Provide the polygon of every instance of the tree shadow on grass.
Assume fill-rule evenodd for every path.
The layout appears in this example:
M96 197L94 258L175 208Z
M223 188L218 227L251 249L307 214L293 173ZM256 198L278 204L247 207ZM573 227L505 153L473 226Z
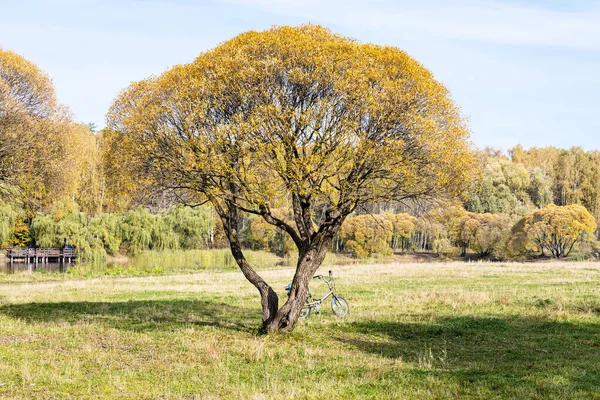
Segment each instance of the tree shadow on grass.
M403 323L378 321L358 322L345 325L343 335L337 336L339 340L367 353L393 359L399 358L416 366L410 373L421 375L425 378L453 383L463 390L462 394L466 396L488 393L507 398L531 397L538 398L600 398L600 321L587 320L567 322L538 317L440 317L430 316L426 322Z
M193 300L147 300L145 301L110 302L77 302L31 303L0 305L0 313L12 318L18 319L31 323L62 323L78 324L82 323L97 324L102 324L113 328L140 332L155 331L170 331L192 326L208 326L237 331L251 332L255 331L261 318L259 313L254 309L237 307L222 303Z

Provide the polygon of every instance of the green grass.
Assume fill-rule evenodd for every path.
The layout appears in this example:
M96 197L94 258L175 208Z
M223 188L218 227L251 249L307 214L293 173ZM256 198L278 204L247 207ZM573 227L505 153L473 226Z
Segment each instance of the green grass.
M228 398L251 399L292 398L396 398L419 399L465 398L600 399L600 300L598 296L600 265L591 263L492 264L486 263L356 265L333 268L339 291L351 304L350 316L343 320L335 318L328 307L300 324L292 334L256 337L260 314L256 292L237 271L207 270L185 275L118 278L109 277L40 283L16 283L0 285L0 396L7 398ZM279 291L291 278L291 268L264 268L263 274ZM311 286L318 292L318 281Z

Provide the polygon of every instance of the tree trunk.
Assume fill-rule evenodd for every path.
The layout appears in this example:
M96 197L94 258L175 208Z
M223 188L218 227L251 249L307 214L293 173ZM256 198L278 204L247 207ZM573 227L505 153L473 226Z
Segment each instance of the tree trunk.
M237 263L247 280L257 288L261 297L262 317L261 332L266 332L265 328L277 313L279 302L277 293L253 270L243 254L238 242L232 243L230 241L231 251Z
M234 201L230 200L220 203L214 197L208 196L215 209L222 220L224 231L229 242L232 254L237 263L247 280L255 286L261 295L261 301L263 316L259 333L287 332L293 330L299 317L300 312L306 301L308 285L314 274L321 265L334 237L338 232L345 217L355 209L351 202L343 208L343 213L328 211L325 222L321 225L319 231L315 232L309 217L307 222L297 217L296 223L298 227L304 225L300 236L290 229L285 229L292 237L299 250L299 258L287 302L278 310L278 297L274 290L256 273L244 256L238 236L238 208ZM289 227L269 214L265 206L262 215L267 222L280 227ZM295 206L302 207L301 199L294 202ZM236 187L232 184L232 192L236 193ZM297 215L310 216L301 210L302 214Z
M262 322L260 332L266 332L265 328L276 315L279 305L279 301L277 293L254 270L245 257L238 236L237 225L238 227L238 211L236 207L229 205L226 209L213 201L213 205L217 211L223 224L224 231L229 242L231 252L240 269L248 281L257 288L261 297L262 315Z
M287 332L292 330L295 326L299 318L300 312L306 301L307 291L309 283L324 260L328 248L333 238L333 234L327 234L320 237L304 249L301 250L296 270L287 302L279 310L273 319L263 326L265 333L282 332Z

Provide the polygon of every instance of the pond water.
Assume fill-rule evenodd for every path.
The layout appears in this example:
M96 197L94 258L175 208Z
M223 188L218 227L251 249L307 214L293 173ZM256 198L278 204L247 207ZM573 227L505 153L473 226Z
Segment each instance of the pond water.
M133 257L110 258L106 261L82 262L67 264L54 263L36 264L31 263L15 262L11 265L6 257L0 256L0 275L7 274L32 274L36 275L44 273L68 273L76 275L94 276L105 275L122 275L153 274L168 272L184 272L197 271L205 269L222 269L235 268L235 262L229 251L222 249L216 250L145 252ZM264 264L272 264L274 260L269 260Z
M11 265L6 257L0 256L0 276L9 274L34 275L68 273L77 276L85 276L89 277L111 275L138 275L172 273L196 272L204 270L237 270L236 263L228 249L216 249L212 250L202 250L147 252L142 253L134 257L121 257L117 259L111 258L105 261L83 262L67 264L55 263L33 263L15 262ZM271 268L284 265L290 265L293 261L289 259L282 259L270 253L249 251L247 255L250 261L261 268Z
M69 264L51 263L39 264L16 262L11 265L6 258L0 255L0 276L8 274L28 274L35 275L65 273L81 276L90 277L112 275L129 275L164 274L198 272L204 270L225 271L239 269L229 249L213 249L211 250L180 250L155 252L151 251L145 252L131 258L113 259L88 263L75 263ZM292 255L283 258L267 252L247 250L245 254L250 263L260 270L285 267L293 268L296 264L297 256ZM344 255L328 254L323 265L333 265L352 264L361 262L376 261L380 262L383 260L361 260L351 259Z
M12 265L7 262L0 261L0 273L6 274L15 273L27 273L40 272L66 272L69 267L73 266L73 264L51 263L40 264L28 263L13 263Z

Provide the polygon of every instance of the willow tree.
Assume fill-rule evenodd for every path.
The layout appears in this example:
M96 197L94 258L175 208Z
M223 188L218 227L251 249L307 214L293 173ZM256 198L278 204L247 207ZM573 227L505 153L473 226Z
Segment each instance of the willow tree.
M108 114L108 126L123 144L117 147L122 155L138 166L138 172L155 185L179 194L183 201L210 201L221 219L235 259L246 278L258 289L262 300L262 332L288 331L293 329L304 301L308 283L321 264L334 236L347 216L364 204L457 195L469 181L473 161L468 140L468 130L446 90L427 69L397 48L358 43L319 26L307 25L298 27L280 27L262 32L247 32L201 55L191 64L176 66L162 75L132 84L119 95ZM281 307L276 293L246 260L238 237L240 213L255 214L287 233L297 247L299 256L288 299ZM288 207L293 211L292 223L275 211Z

